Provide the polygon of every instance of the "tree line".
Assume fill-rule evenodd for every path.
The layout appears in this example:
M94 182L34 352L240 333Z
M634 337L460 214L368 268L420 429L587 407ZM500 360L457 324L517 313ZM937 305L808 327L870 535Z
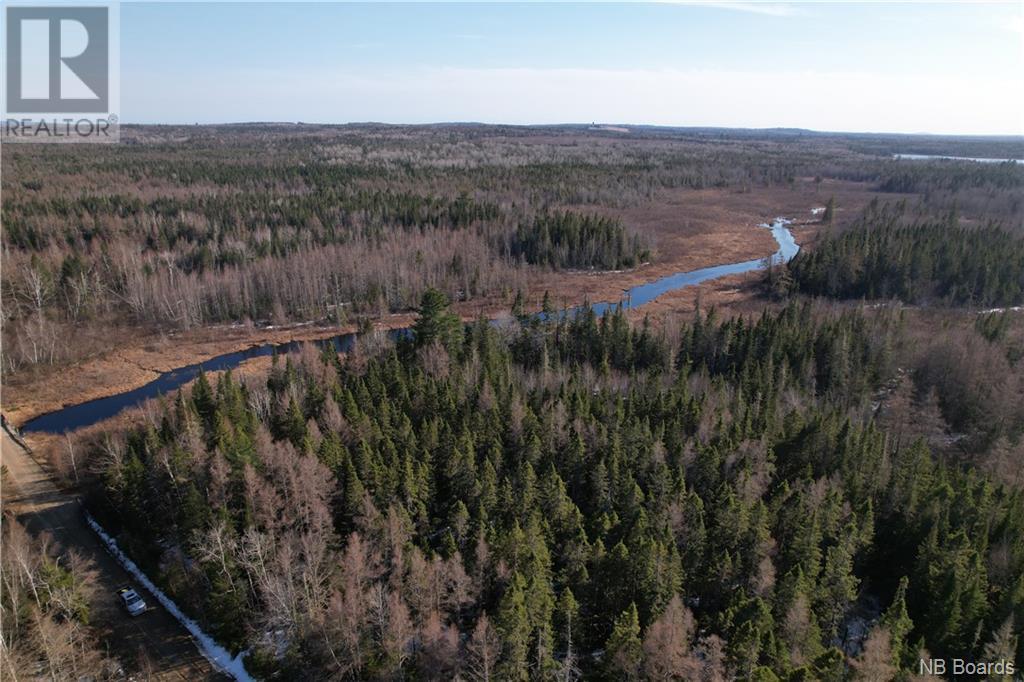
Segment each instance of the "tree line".
M919 221L905 220L898 206L869 207L864 216L847 229L828 235L812 248L801 251L792 262L789 269L797 290L804 293L840 298L899 299L908 303L937 303L986 307L1020 305L1024 300L1024 236L994 224L971 226L961 224L954 212L941 219Z
M641 235L627 229L621 221L596 215L563 211L539 215L530 222L521 223L510 239L509 249L513 258L522 258L528 263L556 268L577 268L615 270L632 267L649 259L652 252Z

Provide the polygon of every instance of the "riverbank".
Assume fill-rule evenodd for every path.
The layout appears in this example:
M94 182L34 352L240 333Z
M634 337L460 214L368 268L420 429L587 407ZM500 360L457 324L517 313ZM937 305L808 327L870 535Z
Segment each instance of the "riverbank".
M570 307L589 301L619 301L623 291L675 273L768 256L777 248L770 231L756 227L776 214L810 217L810 209L821 203L819 195L806 192L756 191L742 194L710 190L675 193L655 203L614 211L619 218L655 234L659 260L641 267L616 273L535 271L531 273L525 293L529 309L538 309L545 291L550 291L556 305ZM340 326L307 323L269 328L223 325L182 332L154 333L132 339L108 353L28 379L4 382L3 411L12 423L19 426L36 417L66 407L140 388L159 377L161 373L261 344L322 339L354 331L354 325ZM739 286L745 276L730 276L727 284L711 282L692 287L665 303L650 304L641 309L656 313L669 308L675 312L694 305L697 295L705 303L735 304L752 295L750 287ZM455 310L466 321L483 315L492 318L507 313L511 301L492 298L456 304ZM388 315L375 321L375 327L383 330L408 327L416 316L412 311ZM859 203L869 195L860 188L844 188L851 203ZM798 225L798 242L816 227Z
M236 326L205 328L193 331L153 335L99 357L65 368L60 372L22 386L7 386L3 413L10 422L19 427L39 416L67 407L132 391L158 379L162 374L186 366L206 362L216 357L268 344L281 344L298 341L315 341L355 332L355 325L302 324L267 328ZM526 294L529 309L538 309L545 290L550 291L558 307L576 307L586 302L619 301L624 290L650 282L672 273L664 265L615 274L613 284L593 281L601 276L597 273L578 273L572 279L575 285L548 288L532 287ZM456 304L453 308L467 323L481 316L495 318L508 313L509 303L505 301L485 300ZM409 327L417 317L414 312L392 314L374 321L374 329L384 331ZM762 257L771 252L770 248L755 256ZM28 440L38 439L38 434L30 434ZM10 401L12 392L18 397ZM774 243L768 235L769 245Z
M138 388L120 392L112 396L81 402L49 413L22 424L26 431L59 434L88 427L116 416L126 409L174 391L193 380L202 368L209 372L235 368L255 357L267 357L276 352L288 352L298 347L293 337L286 342L265 342L240 351L232 351L218 355L200 363L193 362L174 366L171 358L164 356L160 361L173 366ZM683 288L691 287L729 275L752 272L761 268L764 257L676 273L623 291L624 295L611 297L606 301L594 302L594 309L599 314L610 306L622 304L627 308L637 307L653 301L662 294ZM776 221L770 228L779 249L773 258L791 259L799 248L782 221ZM332 334L322 342L332 343L337 351L348 349L354 335L351 330L346 332L339 328L323 327L318 330L312 328L310 341L315 342L320 333ZM411 322L397 316L379 328L386 328L401 323L406 330ZM501 314L483 310L472 316L464 316L465 321L485 314L490 319L500 319ZM146 374L155 373L157 368L134 363L131 367L140 369Z
M92 358L28 382L7 382L4 388L3 413L11 423L19 426L40 415L65 407L133 390L158 378L160 374L182 366L203 362L219 355L243 350L255 345L318 339L353 331L355 326L290 325L271 328L258 328L239 325L207 328L185 332L154 333L135 340L100 357ZM410 314L399 314L383 319L381 326L406 327L414 317Z

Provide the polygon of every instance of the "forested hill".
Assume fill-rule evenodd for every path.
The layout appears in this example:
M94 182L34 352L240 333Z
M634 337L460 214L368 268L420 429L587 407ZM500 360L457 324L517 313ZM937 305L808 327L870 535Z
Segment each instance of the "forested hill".
M750 321L698 314L673 343L647 325L631 327L620 312L497 328L483 321L463 331L432 292L413 336L394 348L366 336L346 358L312 350L277 360L265 380L200 377L191 390L166 399L138 427L97 440L92 453L89 503L120 536L125 547L222 641L247 651L252 672L277 679L708 679L806 680L889 679L915 671L919 655L1024 659L1024 640L1012 634L1024 618L1024 498L970 467L935 458L921 440L895 438L868 417L876 390L894 375L902 324L888 313L835 312L804 303Z
M953 214L945 220L906 221L899 210L884 209L869 211L848 229L827 236L811 249L804 249L789 265L798 291L839 298L898 299L910 303L936 303L988 307L1024 304L1024 234L1012 232L997 225L963 226Z

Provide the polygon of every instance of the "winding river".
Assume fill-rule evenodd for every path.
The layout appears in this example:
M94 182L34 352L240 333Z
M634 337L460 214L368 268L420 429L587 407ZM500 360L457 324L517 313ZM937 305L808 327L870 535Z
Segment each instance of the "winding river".
M70 406L37 417L24 424L21 430L25 433L36 432L60 434L91 425L114 416L145 401L170 392L194 379L200 371L213 372L234 368L251 358L289 352L298 348L302 342L295 341L284 343L255 345L245 350L216 356L200 363L186 366L161 374L158 378L136 389ZM663 278L625 290L623 299L617 302L601 302L591 306L598 316L614 306L629 308L641 306L654 300L663 294L729 275L740 274L757 270L765 267L765 259L755 259L672 274ZM771 225L763 225L771 230L779 248L772 258L774 262L788 262L800 249L786 225L791 221L777 217ZM329 344L341 353L351 348L355 335L349 332L314 342L322 347ZM389 334L393 339L409 332L407 328L390 330Z

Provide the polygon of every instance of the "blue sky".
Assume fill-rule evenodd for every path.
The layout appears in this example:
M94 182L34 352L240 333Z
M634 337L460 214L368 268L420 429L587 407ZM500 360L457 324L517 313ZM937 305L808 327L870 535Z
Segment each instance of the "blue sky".
M587 122L758 127L798 127L831 130L995 134L1024 134L1024 3L686 3L412 3L165 3L125 2L121 5L121 103L124 121L154 123L265 121L349 122L370 120L399 123L469 121L517 123Z

